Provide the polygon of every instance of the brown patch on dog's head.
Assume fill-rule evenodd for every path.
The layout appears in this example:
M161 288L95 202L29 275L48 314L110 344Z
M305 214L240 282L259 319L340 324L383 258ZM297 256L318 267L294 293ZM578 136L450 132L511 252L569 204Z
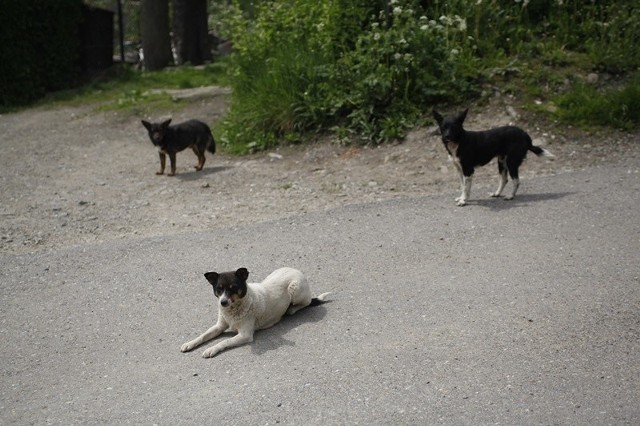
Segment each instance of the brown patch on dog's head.
M220 273L214 272L208 272L204 274L205 277L213 287L214 295L219 299L221 307L228 307L233 305L247 294L247 281L249 273L246 268L240 268L234 272L234 271Z

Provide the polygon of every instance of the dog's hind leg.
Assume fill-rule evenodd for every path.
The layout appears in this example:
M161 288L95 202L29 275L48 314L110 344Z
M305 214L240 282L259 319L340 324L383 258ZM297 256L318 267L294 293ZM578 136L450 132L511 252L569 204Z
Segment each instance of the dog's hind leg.
M192 148L193 151L198 158L198 162L194 167L196 171L201 171L203 167L206 160L204 153L204 150L202 149L197 145L193 145Z
M512 194L509 196L505 197L505 199L510 200L514 199L517 191L519 187L519 178L513 178L512 176L512 186L513 184Z
M507 171L506 160L504 156L500 156L498 159L498 171L499 169L500 180L498 188L495 192L490 195L493 197L497 197L501 196L501 194L506 185L508 180L507 175Z
M519 178L518 169L522 161L523 160L514 160L511 158L507 158L507 166L509 174L511 178L513 187L512 192L510 196L505 197L506 200L512 200L515 196L519 187Z
M301 279L302 282L294 281L291 282L288 287L288 291L290 296L291 303L289 307L286 312L287 315L292 315L301 309L311 304L312 298L310 287L306 283L304 278Z

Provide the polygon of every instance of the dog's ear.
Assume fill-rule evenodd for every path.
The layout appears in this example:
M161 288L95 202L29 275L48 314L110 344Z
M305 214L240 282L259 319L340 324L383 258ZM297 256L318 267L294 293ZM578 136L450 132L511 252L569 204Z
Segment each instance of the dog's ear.
M205 277L211 285L215 287L217 285L218 277L219 279L219 274L216 272L208 272L204 274Z
M248 280L249 273L247 269L243 267L244 268L240 268L235 272L235 276L243 282L246 282L247 278Z
M468 112L468 108L467 108L458 115L458 121L461 123L463 123L466 118Z
M167 128L170 124L172 120L173 119L169 119L161 123L161 125L163 128Z
M434 109L432 111L433 116L438 124L439 125L441 124L443 120L443 116Z
M147 121L143 120L141 120L141 122L144 126L146 129L150 131L151 129L151 123Z

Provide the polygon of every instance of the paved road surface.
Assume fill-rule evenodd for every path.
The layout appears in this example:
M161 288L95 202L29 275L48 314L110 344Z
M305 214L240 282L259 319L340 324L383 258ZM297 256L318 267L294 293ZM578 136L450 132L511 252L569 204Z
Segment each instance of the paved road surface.
M0 257L0 362L0 424L278 424L640 424L640 158L617 168L596 168L583 172L525 181L515 202L489 199L477 186L469 207L456 208L453 201L455 194L358 206L214 232L105 243L36 254ZM297 267L306 273L316 293L334 291L332 303L299 312L268 331L258 332L254 343L206 360L200 357L205 346L185 355L179 352L180 345L209 327L215 320L213 295L201 273L247 266L256 281L283 265Z

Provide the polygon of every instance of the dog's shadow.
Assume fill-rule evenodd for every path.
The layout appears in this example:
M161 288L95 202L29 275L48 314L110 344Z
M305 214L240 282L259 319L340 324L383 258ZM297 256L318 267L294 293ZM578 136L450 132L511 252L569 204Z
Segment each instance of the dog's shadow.
M179 173L176 174L176 177L182 181L193 181L205 176L225 171L232 167L226 166L218 166L216 167L212 167L204 168L197 172L194 168L190 171Z
M326 301L323 305L305 308L297 312L293 315L284 315L279 323L268 329L256 331L254 335L254 340L251 346L252 353L259 355L263 354L269 351L277 349L283 346L295 346L295 342L284 337L288 334L288 333L303 324L310 323L319 323L326 315L327 311L324 305L333 301ZM310 328L308 332L314 332Z
M573 194L573 192L559 192L555 193L522 194L517 196L511 200L507 200L503 197L492 197L466 201L469 206L477 205L475 206L485 207L495 211L501 211L510 209L516 207L526 206L532 203L560 199Z

